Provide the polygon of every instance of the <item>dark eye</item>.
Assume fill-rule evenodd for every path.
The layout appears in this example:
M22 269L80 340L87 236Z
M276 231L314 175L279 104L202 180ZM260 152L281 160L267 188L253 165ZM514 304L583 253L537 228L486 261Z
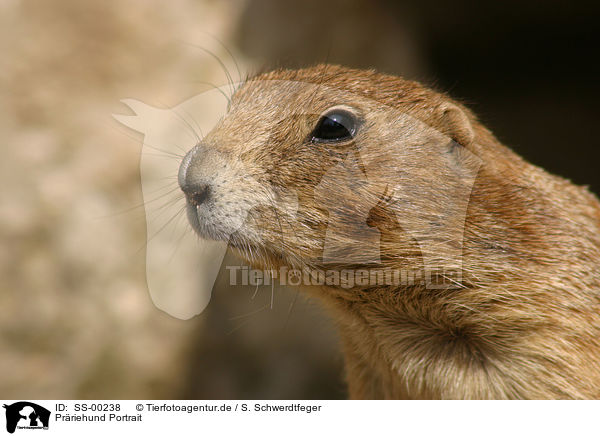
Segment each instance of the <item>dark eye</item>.
M353 114L345 110L337 109L323 115L319 120L312 134L312 140L315 142L336 142L350 139L354 136L356 129L356 119Z

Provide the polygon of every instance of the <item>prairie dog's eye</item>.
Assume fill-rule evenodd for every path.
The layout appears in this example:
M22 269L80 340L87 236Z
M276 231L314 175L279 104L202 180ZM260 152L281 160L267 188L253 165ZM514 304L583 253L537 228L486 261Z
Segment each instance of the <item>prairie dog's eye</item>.
M347 110L341 109L334 109L322 115L312 133L312 142L336 142L350 139L355 135L357 122L355 115Z

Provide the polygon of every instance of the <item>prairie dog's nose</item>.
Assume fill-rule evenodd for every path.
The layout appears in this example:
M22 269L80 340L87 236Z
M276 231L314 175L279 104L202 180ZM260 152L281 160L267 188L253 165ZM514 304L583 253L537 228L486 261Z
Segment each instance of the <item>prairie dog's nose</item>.
M199 206L207 200L209 199L211 191L209 184L187 184L181 187L182 190L185 194L188 201L195 206Z
M186 192L186 185L188 185L188 174L190 171L190 167L195 156L198 152L198 147L196 146L189 151L184 157L180 165L178 173L178 183L182 191Z
M211 189L202 170L203 162L205 155L205 148L200 144L188 152L182 161L179 169L178 178L178 182L181 189L184 193L188 202L196 206L198 206L208 200L211 193Z

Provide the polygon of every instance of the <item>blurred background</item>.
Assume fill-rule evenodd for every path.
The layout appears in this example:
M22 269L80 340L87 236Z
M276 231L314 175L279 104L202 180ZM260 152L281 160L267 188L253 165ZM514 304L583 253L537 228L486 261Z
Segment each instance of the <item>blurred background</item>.
M131 97L158 106L173 106L207 88L203 81L222 86L227 81L217 57L237 78L236 61L243 75L275 66L297 67L322 62L370 68L419 80L455 97L472 108L505 144L536 164L600 192L597 127L600 97L597 30L600 3L507 0L503 2L443 1L192 0L158 1L3 0L0 4L0 298L0 398L110 399L161 398L193 399L332 399L345 397L342 363L334 327L318 306L292 290L276 289L271 310L271 288L229 287L227 270L220 273L210 304L200 316L188 321L177 320L156 309L150 300L145 282L145 217L142 205L139 164L142 136L120 127L110 114L128 112L118 100Z

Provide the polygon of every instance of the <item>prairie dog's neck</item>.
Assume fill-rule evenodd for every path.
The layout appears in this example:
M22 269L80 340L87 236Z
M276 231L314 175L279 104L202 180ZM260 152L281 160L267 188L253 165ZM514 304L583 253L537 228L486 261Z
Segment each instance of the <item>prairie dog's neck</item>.
M503 365L512 365L515 373L519 372L518 366L522 363L520 354L520 339L513 334L518 325L483 314L483 306L490 306L488 302L467 301L474 292L468 289L441 291L411 288L399 289L362 290L354 301L331 300L326 303L331 309L339 326L346 363L346 373L350 397L356 399L490 399L544 397L533 389L526 393L514 384L509 374L503 371Z
M484 294L476 287L441 291L411 288L397 289L392 288L361 291L352 301L332 300L327 302L339 326L346 363L346 375L351 399L570 399L595 398L598 386L587 384L586 379L600 380L600 369L594 360L597 337L591 322L560 319L549 312L543 315L514 298L516 289L522 289L522 299L547 301L547 295L543 290L525 289L526 283L514 279L514 288L503 291L499 285L497 294ZM590 308L573 302L573 314L583 315ZM566 330L580 340L574 341L565 335ZM586 378L579 377L582 367L586 373ZM580 343L589 343L590 347L581 347Z

